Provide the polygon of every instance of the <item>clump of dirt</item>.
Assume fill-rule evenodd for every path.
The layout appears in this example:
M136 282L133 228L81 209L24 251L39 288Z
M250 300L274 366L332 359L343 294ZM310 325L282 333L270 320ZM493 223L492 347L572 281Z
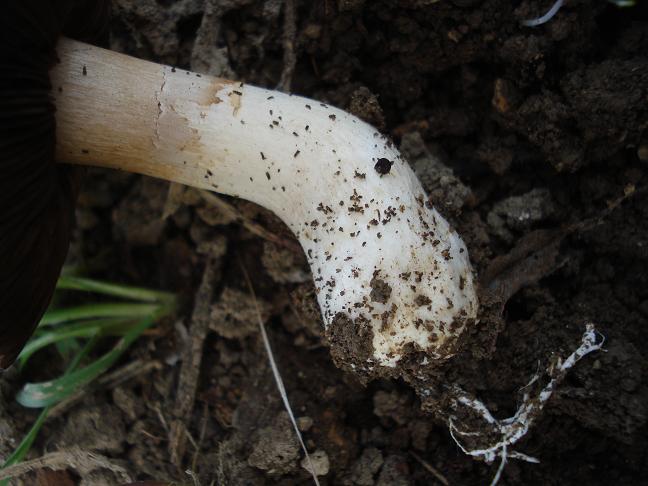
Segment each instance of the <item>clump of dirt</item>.
M391 287L383 280L374 276L370 282L371 289L370 296L371 301L380 303L384 304L388 301L392 291Z
M463 236L481 282L481 319L461 338L469 347L438 367L413 362L409 383L384 379L361 384L353 373L370 359L371 329L340 315L324 333L299 246L276 218L253 204L225 198L208 199L198 191L170 188L166 183L97 170L90 171L79 203L74 259L95 277L174 291L182 302L175 322L163 323L139 341L119 365L137 362L140 373L106 388L93 389L47 422L31 455L74 445L100 452L135 478L192 483L187 470L202 484L308 484L312 481L275 386L258 330L258 306L306 446L315 456L322 484L360 485L483 484L492 480L497 466L475 461L459 450L446 428L447 385L457 384L483 401L498 419L510 416L517 410L519 394L534 375L572 352L589 321L606 337L606 350L580 360L558 389L518 450L540 458L539 465L509 460L501 484L638 484L647 477L648 395L646 348L648 341L648 169L648 15L645 2L623 9L610 2L568 1L548 23L532 29L519 22L543 14L552 2L389 0L325 0L320 2L264 0L115 0L111 48L151 60L231 77L272 88L290 73L293 91L350 110L379 127L402 147L437 207ZM188 440L179 461L170 448L184 350L194 342L192 313L206 262L218 253L223 261L212 277L210 334L204 340L193 409L182 418ZM5 458L35 418L12 401L20 380L42 378L63 365L51 355L45 365L3 375L0 400L0 458ZM66 484L99 484L114 477L110 471L67 472L41 480ZM376 279L373 297L380 302L389 291ZM284 62L288 45L297 59L294 71ZM295 23L284 15L288 2L295 6ZM249 274L256 298L249 290L242 269ZM389 161L382 161L376 170L391 170Z
M281 412L275 419L271 425L257 431L257 439L252 441L252 450L248 458L248 464L263 471L270 476L280 476L295 472L297 467L297 461L300 455L300 447L291 425L289 417L286 412Z

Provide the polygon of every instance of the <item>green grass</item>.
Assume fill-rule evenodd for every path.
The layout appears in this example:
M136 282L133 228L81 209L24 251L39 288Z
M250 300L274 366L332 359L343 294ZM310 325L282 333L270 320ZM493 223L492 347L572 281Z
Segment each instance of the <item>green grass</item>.
M34 334L18 358L18 364L22 370L37 352L49 346L54 346L67 363L65 373L50 381L25 384L16 396L17 401L25 407L42 409L38 417L15 451L7 458L2 468L18 463L26 456L53 406L59 403L90 383L111 367L143 332L158 320L172 312L175 304L173 294L70 276L62 276L57 285L57 292L72 291L95 294L111 300L63 308L51 308L43 317ZM98 344L111 337L117 340L113 347L102 355L88 360L90 354ZM0 486L7 486L9 479L0 481Z

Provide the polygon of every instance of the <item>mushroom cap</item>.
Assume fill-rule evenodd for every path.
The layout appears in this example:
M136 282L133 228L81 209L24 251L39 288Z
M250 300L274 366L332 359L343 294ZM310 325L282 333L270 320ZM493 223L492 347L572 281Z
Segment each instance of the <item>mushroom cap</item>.
M12 364L31 335L49 304L68 250L74 219L74 207L80 171L55 163L56 126L55 109L50 96L49 70L56 61L55 47L60 36L64 35L95 42L105 34L109 15L109 0L4 0L0 20L0 369Z

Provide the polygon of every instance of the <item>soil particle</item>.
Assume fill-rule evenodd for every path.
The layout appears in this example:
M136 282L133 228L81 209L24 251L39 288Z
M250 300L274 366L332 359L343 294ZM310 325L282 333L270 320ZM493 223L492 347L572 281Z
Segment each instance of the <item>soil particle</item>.
M251 467L247 462L241 459L240 445L237 440L228 439L219 443L217 454L209 455L205 455L205 470L212 473L206 477L211 478L215 476L218 480L217 484L225 484L235 486L262 486L268 483L267 481L256 468Z
M286 412L280 412L276 418L273 424L258 431L258 436L252 446L252 451L248 458L248 463L252 466L262 470L267 474L271 476L282 475L295 472L299 456L300 448L288 415Z
M504 139L495 137L486 137L480 144L475 154L479 160L487 164L491 171L498 175L502 175L506 173L512 165L514 158L514 151L512 148L515 142L515 137L509 137Z
M574 171L585 163L583 141L580 137L574 135L572 129L573 122L571 109L567 102L558 94L547 90L541 94L537 94L527 97L517 110L513 110L502 118L506 127L526 137L530 142L541 150L544 155L558 171Z
M569 74L561 81L561 89L573 111L579 115L577 123L581 138L585 141L586 161L590 162L607 158L625 147L638 145L641 136L648 126L648 59L637 58L632 60L611 60L589 66Z
M385 120L383 112L376 95L371 92L367 87L363 86L354 91L351 95L351 100L349 106L349 111L363 120L381 130L384 130L385 126Z
M304 417L298 417L296 420L298 427L301 432L306 432L312 428L313 424L313 420L312 418L307 416L302 416Z
M391 455L386 458L375 486L409 486L413 483L409 480L410 473L407 461L404 457L397 455Z
M560 391L556 406L560 411L572 417L589 428L596 430L622 443L633 444L633 432L648 421L648 389L641 378L641 371L637 365L641 360L639 352L633 344L622 340L617 340L609 345L607 353L598 357L590 367L577 369L575 373L579 386L565 386ZM614 387L615 391L612 395L609 391Z
M522 95L515 85L511 82L505 79L497 78L493 85L493 92L491 100L491 104L495 110L501 114L506 114L519 105Z
M407 425L410 433L411 443L413 448L423 452L427 452L427 441L433 428L433 425L431 421L423 419L424 420L412 420Z
M444 162L445 156L438 147L427 147L419 132L412 132L403 136L400 149L409 161L414 171L419 178L433 205L445 214L458 214L464 206L472 204L475 200L472 192L453 172Z
M391 168L393 164L393 162L386 158L379 158L376 163L375 162L374 168L378 174L382 176L388 174L391 170Z
M16 380L19 376L17 367L12 367L0 373L0 458L7 458L11 453L19 442L15 439L18 437L15 420L10 411L10 404L15 393Z
M316 291L312 281L299 286L291 292L290 297L294 312L291 312L289 318L284 318L284 323L289 331L294 333L301 329L305 330L311 336L321 338L324 331L324 324L316 295Z
M384 418L389 418L400 425L406 424L411 416L411 398L396 391L389 392L381 390L374 394L373 400L374 414L379 417Z
M370 296L371 301L379 303L386 304L391 296L392 290L391 286L381 279L374 276L370 282L371 291Z
M271 242L266 241L263 245L263 252L261 258L262 263L266 271L275 282L282 284L293 283L304 283L311 281L311 275L304 257L303 253L296 253L288 249L279 246Z
M472 112L462 107L442 107L434 107L431 114L428 119L428 130L430 134L435 137L460 136L465 137L475 132L476 128L476 118Z
M430 305L432 302L430 298L424 295L420 294L416 296L415 303L415 304L420 307Z
M218 259L224 256L227 250L227 241L222 235L218 235L214 237L203 241L198 244L196 249L197 253L201 255L205 255L211 258ZM220 279L220 273L217 272L216 276Z
M353 320L343 313L338 313L332 320L326 331L326 337L329 343L331 355L336 365L344 369L359 372L365 368L368 360L373 357L373 331L369 323L366 319L358 318Z
M312 464L314 472L318 476L325 476L329 473L330 467L330 463L329 458L325 451L318 449L311 453L310 454L310 462L305 456L300 463L301 467L310 473L311 469L310 465Z
M648 109L645 102L648 83L648 61L641 59L625 60L608 61L568 73L560 83L560 92L546 90L541 94L532 94L516 109L498 109L507 127L524 135L545 154L557 170L573 171L586 164L608 157L629 145L639 144L641 134L648 124ZM498 101L496 106L503 106L503 101ZM575 134L574 125L578 128Z
M210 329L215 332L224 337L230 339L234 338L241 339L254 334L258 333L258 319L255 304L253 299L249 294L234 288L226 287L212 308L211 314ZM264 323L269 318L271 309L270 305L264 301L257 298L257 303Z
M487 216L487 221L493 234L510 243L514 240L514 235L513 231L517 232L531 229L536 224L545 221L555 214L555 206L552 199L551 194L547 189L537 188L520 196L512 196L496 203Z
M75 446L85 450L92 450L116 454L123 452L126 438L126 430L120 410L107 404L94 406L87 405L78 413L72 416L62 429L57 445L61 448L71 447Z
M352 467L351 473L347 481L345 481L345 485L364 486L373 486L375 483L375 476L382 466L384 462L383 455L379 449L374 447L369 447L363 450L362 454Z

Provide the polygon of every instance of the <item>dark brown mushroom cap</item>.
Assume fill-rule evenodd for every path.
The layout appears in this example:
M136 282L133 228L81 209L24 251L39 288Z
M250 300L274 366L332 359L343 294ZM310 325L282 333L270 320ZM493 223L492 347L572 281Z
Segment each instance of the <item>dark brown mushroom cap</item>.
M6 368L13 362L32 333L49 304L68 249L73 223L78 171L55 163L55 110L50 94L49 70L56 61L55 47L60 35L67 35L82 40L97 40L107 29L109 0L4 0L1 7L0 20L0 368Z

